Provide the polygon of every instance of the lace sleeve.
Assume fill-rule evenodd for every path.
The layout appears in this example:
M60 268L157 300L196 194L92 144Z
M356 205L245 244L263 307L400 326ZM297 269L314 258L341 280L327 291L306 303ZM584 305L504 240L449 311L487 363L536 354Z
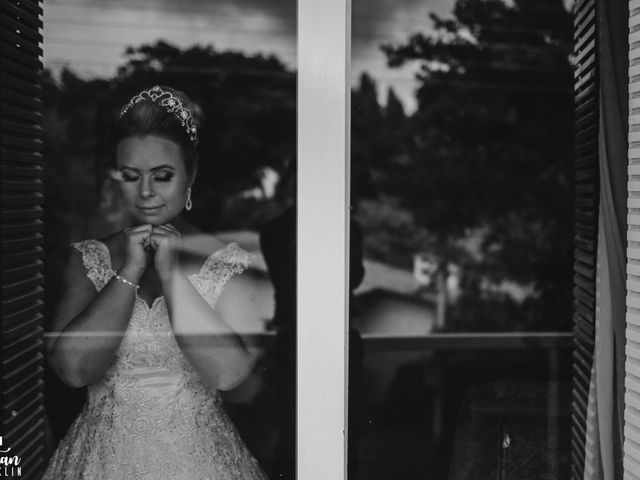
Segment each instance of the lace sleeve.
M231 243L225 248L216 252L207 258L205 262L202 266L198 276L202 281L199 289L202 295L210 305L214 305L227 281L234 275L240 274L248 268L252 259L252 255L238 246L236 243Z
M92 281L97 291L101 291L115 273L111 268L109 254L105 246L99 242L92 240L86 240L72 244L70 245L81 252L84 266L86 270L87 277Z

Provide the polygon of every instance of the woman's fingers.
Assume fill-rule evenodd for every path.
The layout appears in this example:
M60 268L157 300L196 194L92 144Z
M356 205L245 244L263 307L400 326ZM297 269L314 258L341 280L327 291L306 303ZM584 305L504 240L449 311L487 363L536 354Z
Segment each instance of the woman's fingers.
M133 266L142 271L146 267L147 261L145 251L149 243L149 238L151 234L151 225L140 225L123 230L123 233L126 245L126 258L125 263Z
M142 225L140 226L133 227L130 229L128 229L127 234L128 238L145 247L149 244L150 238L152 234L152 225Z
M152 232L152 225L140 225L134 227L128 228L124 230L125 236L132 239L138 240L139 243L143 240L148 240Z
M178 256L180 241L180 235L178 231L171 226L163 225L153 226L151 237L151 244L155 250L155 255L154 260L156 269L163 277L163 274L171 274L175 269L178 263Z
M151 243L154 247L158 245L162 242L173 243L178 240L178 237L172 232L162 229L158 228L154 228L154 230L151 235L150 240Z

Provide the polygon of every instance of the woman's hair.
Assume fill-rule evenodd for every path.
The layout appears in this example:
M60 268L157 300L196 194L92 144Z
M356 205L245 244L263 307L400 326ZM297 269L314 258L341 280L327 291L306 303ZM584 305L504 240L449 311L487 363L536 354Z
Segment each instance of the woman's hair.
M197 165L199 158L196 146L195 135L195 129L192 134L180 119L178 111L172 111L158 101L154 101L146 95L144 98L135 102L131 102L124 107L115 125L113 140L114 151L120 141L128 137L137 136L156 135L172 141L181 146L184 156L186 170L190 174ZM183 92L161 85L160 90L168 93L179 100L184 108L190 113L192 119L188 125L195 125L195 116L197 108Z

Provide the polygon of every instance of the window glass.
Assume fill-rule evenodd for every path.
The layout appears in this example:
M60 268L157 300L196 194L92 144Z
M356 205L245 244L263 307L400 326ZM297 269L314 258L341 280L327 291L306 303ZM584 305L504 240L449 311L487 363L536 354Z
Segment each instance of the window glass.
M216 295L215 313L234 319L230 327L255 362L241 381L220 393L224 406L220 418L201 420L208 425L228 414L239 433L239 439L231 435L229 448L244 444L250 453L238 455L249 464L252 457L270 479L293 467L295 444L295 355L295 329L289 312L295 312L295 272L296 110L296 4L290 0L277 3L191 0L178 3L167 0L99 1L51 0L44 5L45 178L46 197L45 216L47 319L59 318L59 305L69 287L63 273L72 256L81 255L68 244L87 239L111 239L118 232L133 225L124 191L135 184L134 199L148 202L135 208L159 209L147 198L160 198L157 193L170 179L163 173L121 169L115 125L121 114L120 109L138 93L160 84L184 92L192 102L184 104L197 127L199 160L185 215L188 224L197 228L206 240L196 248L198 236L192 230L182 231L181 258L209 258L208 263L193 260L189 278L198 292ZM83 405L91 404L92 383L88 388L70 388L51 367L47 372L46 397L50 443L47 455L52 458L62 437L77 446L78 437L67 432ZM145 290L146 277L139 278L139 296L131 315L144 306L154 318L168 304L168 294L158 287ZM232 274L226 291L208 291L207 283L225 272ZM122 265L108 240L95 248L110 250L113 270ZM170 408L192 408L205 408L181 397ZM205 352L218 340L197 330ZM145 390L136 390L145 409L158 414L160 407L144 405ZM104 433L90 447L105 447L110 437ZM203 253L217 245L222 253L212 260ZM159 445L151 440L146 445L153 455L160 455ZM145 331L149 336L149 355L153 355L154 332ZM143 196L147 180L152 187L154 197ZM165 456L170 467L176 459L172 449ZM142 417L130 428L149 427ZM145 212L151 225L154 211ZM191 432L187 418L181 426ZM196 239L187 247L187 237ZM253 473L246 478L263 478ZM203 272L214 276L196 277Z
M571 6L561 0L487 2L478 0L408 1L394 2L354 2L352 40L351 197L351 285L352 293L350 355L350 478L486 478L563 478L569 475L570 379L573 230L573 77L570 57L573 47Z

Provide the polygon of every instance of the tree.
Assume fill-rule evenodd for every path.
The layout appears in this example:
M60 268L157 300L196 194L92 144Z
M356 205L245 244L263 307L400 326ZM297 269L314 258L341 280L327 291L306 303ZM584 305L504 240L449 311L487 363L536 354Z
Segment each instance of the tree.
M383 46L391 67L418 61L417 111L408 119L410 133L401 136L406 156L387 156L387 181L378 183L384 194L395 199L398 207L410 212L417 224L429 232L431 241L422 248L438 251L444 259L464 264L468 282L478 285L487 281L497 284L507 281L533 288L534 292L522 306L525 319L515 329L569 327L571 320L572 192L572 158L573 118L571 53L572 49L572 19L561 0L516 0L509 2L498 0L457 0L451 19L431 15L434 30L432 34L415 33L404 44ZM471 235L482 238L476 256L464 255L458 247L467 244Z

